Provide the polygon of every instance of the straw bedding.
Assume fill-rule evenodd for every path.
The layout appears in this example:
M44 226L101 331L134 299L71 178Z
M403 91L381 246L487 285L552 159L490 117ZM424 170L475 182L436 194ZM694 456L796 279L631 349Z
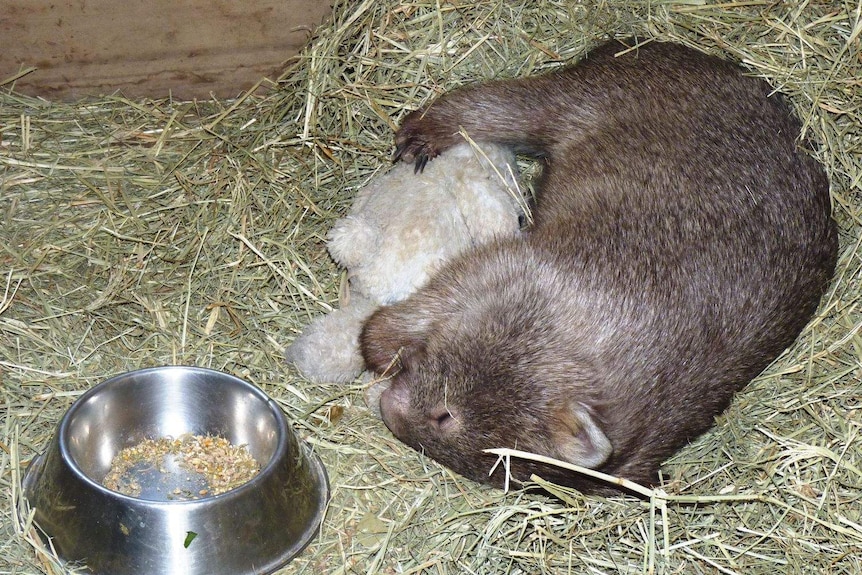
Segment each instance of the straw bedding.
M860 274L862 163L862 5L857 0L635 1L339 1L298 62L279 79L263 81L263 90L226 102L132 101L116 96L59 105L15 93L13 79L0 86L0 395L0 573L68 573L35 537L19 486L25 465L46 443L62 414L83 391L114 373L161 364L193 364L225 370L254 382L275 398L328 467L334 494L318 539L282 573L648 573L687 574L862 573L862 420ZM790 96L829 175L842 244L838 271L818 315L795 345L740 395L714 429L666 463L663 489L633 497L591 498L553 488L560 499L494 490L464 480L399 444L362 404L362 385L310 384L282 362L283 348L311 318L337 305L342 275L325 253L324 236L332 221L345 212L356 189L390 162L393 129L403 114L443 91L474 80L529 74L559 66L608 36L633 35L681 42L737 60Z

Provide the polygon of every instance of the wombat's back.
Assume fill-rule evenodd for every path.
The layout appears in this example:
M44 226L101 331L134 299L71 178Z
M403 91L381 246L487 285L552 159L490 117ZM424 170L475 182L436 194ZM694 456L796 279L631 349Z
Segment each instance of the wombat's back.
M543 76L474 86L449 93L427 108L408 117L397 135L398 155L422 164L453 143L459 126L475 139L503 143L548 159L534 210L535 226L523 240L501 242L455 261L411 299L373 315L363 333L363 353L370 368L381 372L401 349L401 370L380 402L384 420L398 437L470 477L485 480L489 462L480 449L505 446L530 450L650 482L663 458L707 428L733 395L794 340L814 312L834 268L837 242L824 171L798 147L799 125L784 102L763 82L743 75L737 67L679 46L655 43L616 58L619 44L602 47L577 65ZM596 485L542 468L544 475L592 491ZM526 465L514 468L521 478L536 469Z

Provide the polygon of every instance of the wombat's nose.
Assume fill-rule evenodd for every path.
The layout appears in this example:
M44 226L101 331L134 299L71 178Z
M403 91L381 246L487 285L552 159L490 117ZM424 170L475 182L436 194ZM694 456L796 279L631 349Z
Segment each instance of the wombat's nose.
M409 410L410 402L410 395L408 390L404 386L394 383L381 394L379 403L381 416L385 424L395 436L399 438L403 436L406 423L406 417Z

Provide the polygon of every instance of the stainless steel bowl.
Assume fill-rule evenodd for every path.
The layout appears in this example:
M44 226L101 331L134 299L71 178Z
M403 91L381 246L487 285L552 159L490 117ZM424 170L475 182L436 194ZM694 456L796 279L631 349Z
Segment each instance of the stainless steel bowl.
M123 374L101 383L81 396L63 417L47 451L33 460L24 478L24 491L35 512L36 522L52 540L60 558L84 563L97 575L219 575L263 574L272 572L297 555L317 533L329 496L327 476L319 459L299 442L278 406L257 387L225 373L200 368L176 366L147 369ZM121 450L147 439L186 434L215 435L247 448L260 465L260 473L246 483L222 494L189 501L160 500L126 496L100 484L112 466L112 458Z

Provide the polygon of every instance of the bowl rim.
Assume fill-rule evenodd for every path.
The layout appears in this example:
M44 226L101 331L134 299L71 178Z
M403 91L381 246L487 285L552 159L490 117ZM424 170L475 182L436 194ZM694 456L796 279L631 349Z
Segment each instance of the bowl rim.
M57 430L58 449L61 460L78 479L101 494L139 505L158 507L165 505L176 506L205 506L216 500L220 501L241 496L245 490L251 489L268 479L275 472L279 462L287 455L287 436L289 432L286 419L278 404L257 386L229 373L204 367L179 365L164 365L133 370L114 375L87 390L70 406L62 417ZM277 439L275 449L266 464L261 466L260 471L248 481L226 492L189 500L158 500L135 497L110 489L84 472L71 453L67 439L72 417L87 401L107 387L114 387L131 376L142 376L165 371L190 371L204 376L225 378L251 392L265 404L274 417Z

